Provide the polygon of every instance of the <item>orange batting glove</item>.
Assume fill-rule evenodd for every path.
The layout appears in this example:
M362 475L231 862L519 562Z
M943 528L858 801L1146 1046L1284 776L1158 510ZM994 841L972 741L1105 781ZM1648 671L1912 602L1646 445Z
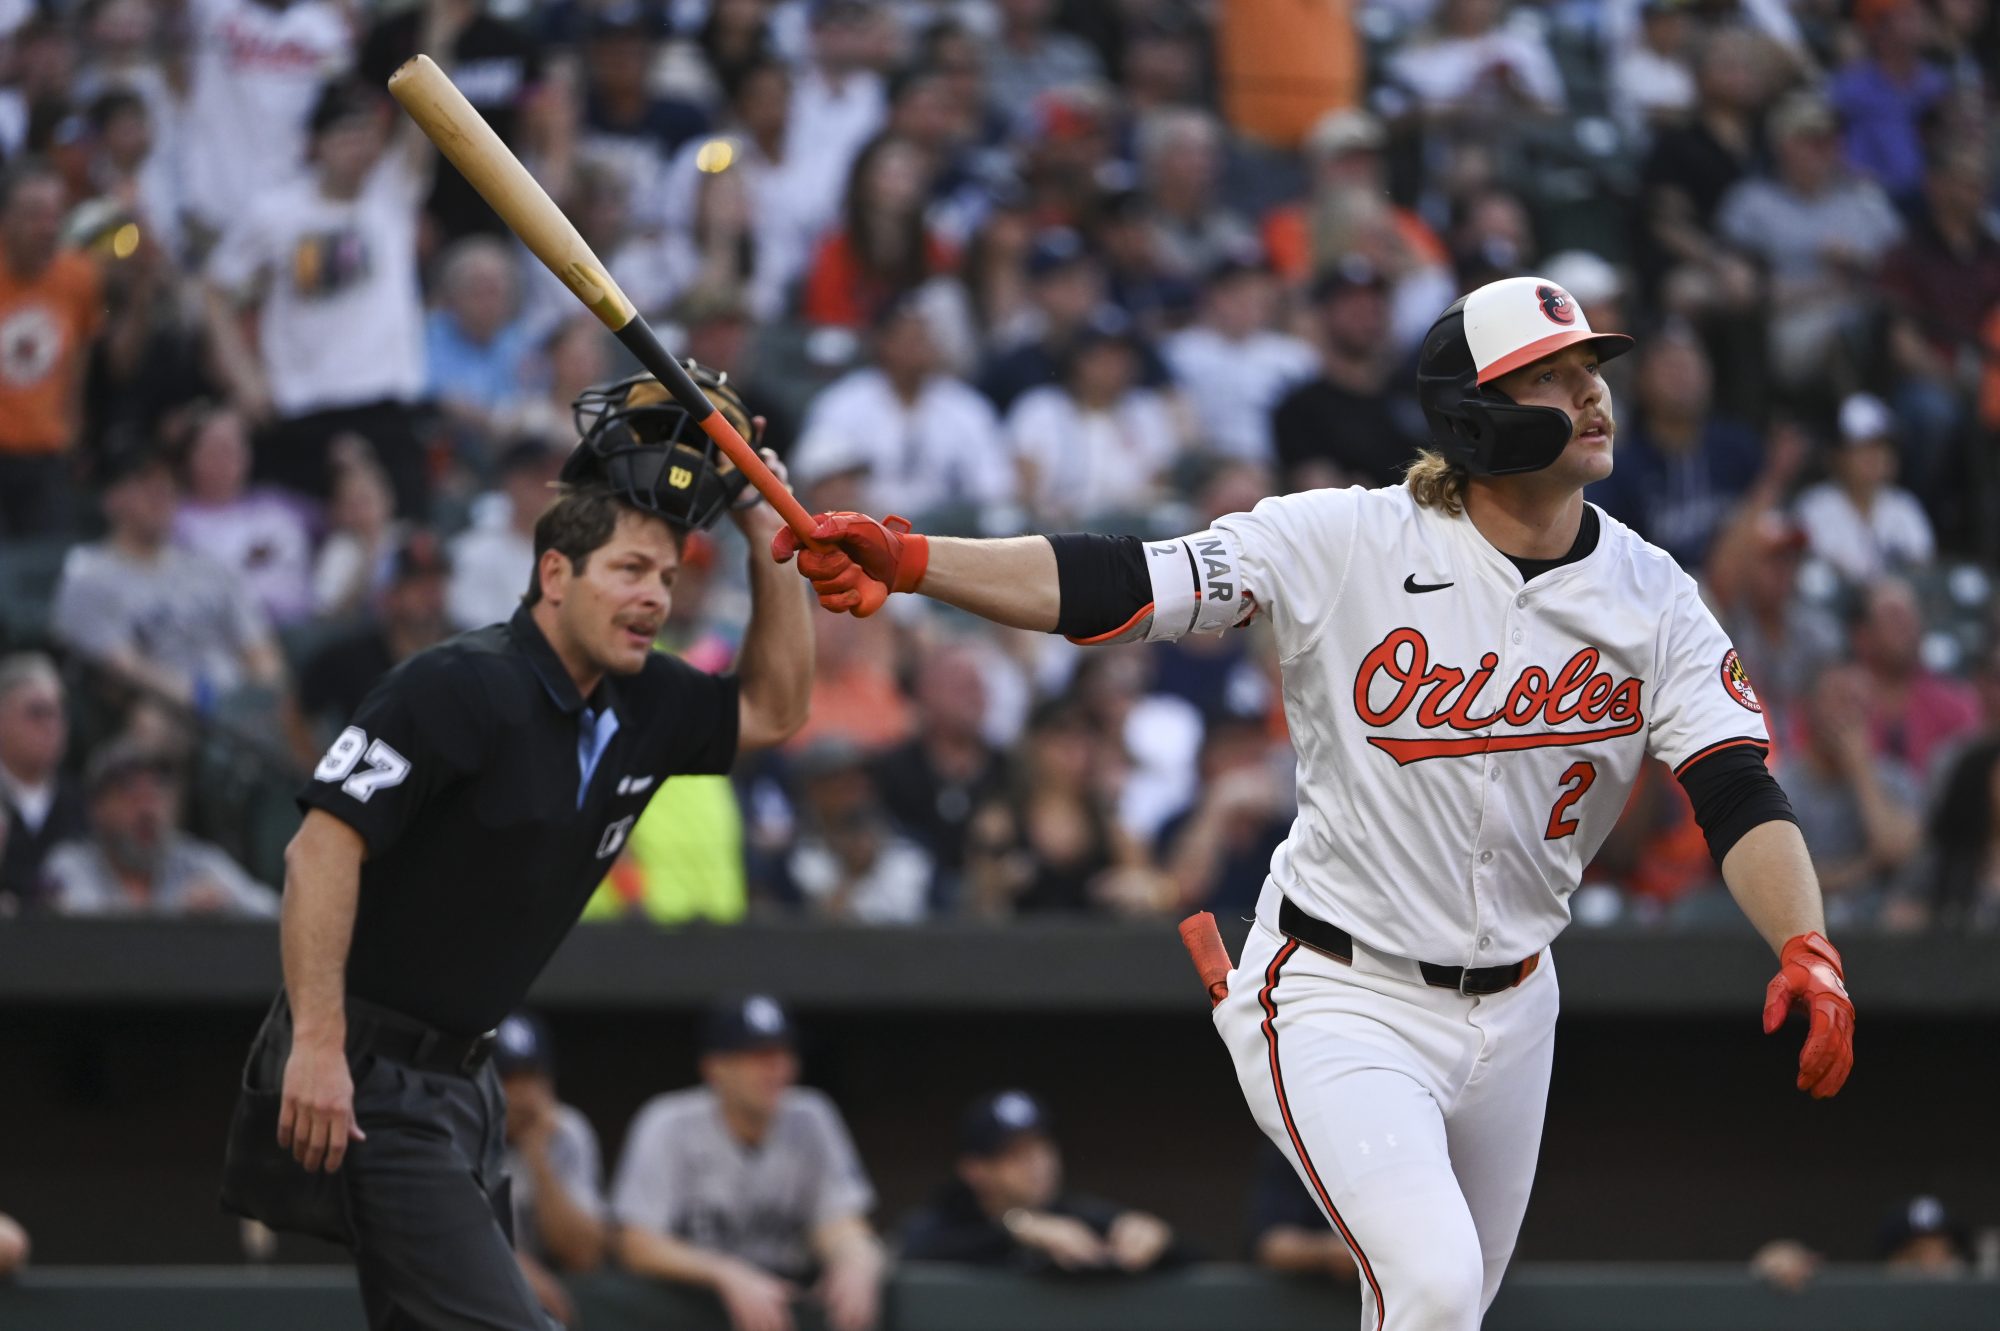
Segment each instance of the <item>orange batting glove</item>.
M800 573L810 580L822 607L831 611L853 613L858 619L874 614L893 592L915 592L921 584L928 564L928 539L911 531L908 521L894 514L880 522L864 514L844 511L817 514L808 538L823 548L810 548L789 526L778 531L772 540L772 557L782 564L797 555Z
M1852 1069L1854 1009L1845 986L1842 960L1832 944L1816 930L1787 940L1780 953L1780 971L1768 985L1763 1020L1765 1034L1775 1033L1796 1006L1804 1004L1809 1014L1809 1031L1801 1053L1797 1086L1817 1098L1829 1098L1840 1090Z

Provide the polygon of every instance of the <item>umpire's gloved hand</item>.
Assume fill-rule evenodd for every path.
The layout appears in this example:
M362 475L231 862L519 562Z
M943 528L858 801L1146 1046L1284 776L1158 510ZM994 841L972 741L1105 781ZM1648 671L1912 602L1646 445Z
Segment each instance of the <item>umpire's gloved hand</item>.
M1780 952L1780 971L1768 985L1763 1020L1765 1034L1774 1033L1794 1008L1804 1004L1809 1016L1809 1031L1801 1053L1798 1087L1816 1098L1829 1098L1840 1090L1852 1069L1854 1009L1845 987L1843 962L1831 943L1816 931L1789 938Z
M923 580L929 558L927 538L911 531L908 521L894 514L880 522L864 514L844 511L818 514L807 538L820 548L812 548L787 526L775 534L771 554L781 564L797 556L800 573L811 581L822 607L864 618L878 610L892 592L915 592Z

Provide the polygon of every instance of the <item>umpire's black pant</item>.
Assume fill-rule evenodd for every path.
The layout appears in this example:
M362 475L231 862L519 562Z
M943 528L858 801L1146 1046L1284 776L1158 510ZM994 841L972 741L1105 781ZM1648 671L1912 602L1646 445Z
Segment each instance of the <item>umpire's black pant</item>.
M291 1048L291 1014L282 994L263 1024L250 1052L228 1143L223 1189L224 1207L284 1231L306 1233L347 1245L354 1254L369 1325L377 1331L546 1330L557 1325L542 1312L514 1257L508 1184L503 1171L505 1112L498 1076L485 1058L430 1057L424 1028L399 1016L349 1000L349 1049L355 1116L367 1140L351 1142L336 1174L309 1173L275 1140L285 1064Z

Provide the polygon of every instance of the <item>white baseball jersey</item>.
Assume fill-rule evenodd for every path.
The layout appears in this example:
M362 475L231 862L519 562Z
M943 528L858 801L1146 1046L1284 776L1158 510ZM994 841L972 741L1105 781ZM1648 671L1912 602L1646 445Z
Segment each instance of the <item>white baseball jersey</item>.
M1241 615L1247 595L1272 617L1281 657L1286 712L1297 755L1298 816L1270 869L1284 897L1380 951L1435 964L1485 967L1537 955L1569 922L1568 896L1621 813L1645 755L1675 767L1729 745L1768 742L1761 710L1733 650L1689 578L1671 558L1599 510L1600 538L1590 555L1529 580L1466 519L1418 506L1406 487L1313 491L1268 499L1191 537L1146 544L1155 597L1150 640L1224 627Z

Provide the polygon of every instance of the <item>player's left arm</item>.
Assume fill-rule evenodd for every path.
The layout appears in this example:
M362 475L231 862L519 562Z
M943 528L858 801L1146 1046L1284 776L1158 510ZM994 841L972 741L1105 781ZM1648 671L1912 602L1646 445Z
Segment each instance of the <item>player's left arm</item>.
M736 668L739 690L738 749L744 750L774 746L798 731L807 720L814 662L814 641L809 602L793 573L764 554L784 524L770 504L755 502L731 513L750 546L749 570L752 609Z
M1728 888L1746 916L1779 957L1780 971L1767 988L1763 1023L1767 1034L1776 1031L1795 1007L1807 1011L1811 1028L1801 1054L1798 1087L1821 1099L1837 1093L1851 1071L1854 1010L1845 988L1843 962L1826 935L1820 887L1789 801L1763 761L1769 741L1760 705L1733 648L1689 581L1666 622L1648 733L1651 753L1673 763Z
M852 1214L821 1223L810 1235L810 1244L824 1271L820 1289L827 1311L829 1325L840 1331L870 1331L879 1317L880 1292L887 1265L885 1249L863 1216Z

